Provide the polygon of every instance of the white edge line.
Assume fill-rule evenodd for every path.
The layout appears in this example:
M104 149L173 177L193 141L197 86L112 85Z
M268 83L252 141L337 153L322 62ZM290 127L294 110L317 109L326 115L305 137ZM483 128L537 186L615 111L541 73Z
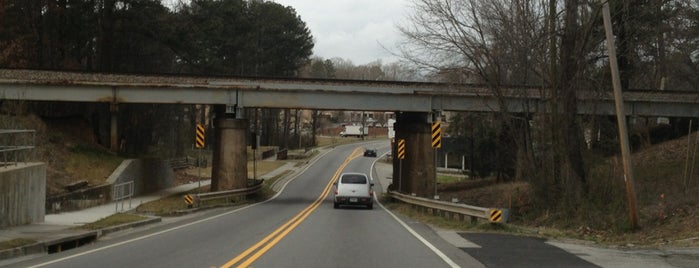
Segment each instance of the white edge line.
M374 199L380 207L390 215L402 226L410 233L431 250L438 256L448 265L453 268L461 268L458 264L453 261L445 254L420 235L410 227L392 212L384 207L379 201L376 194L374 195ZM372 181L374 180L373 175L373 171L375 167L376 162L387 153L384 153L373 162L371 168L370 176Z
M277 198L283 191L288 184L290 182L296 179L299 175L303 173L314 163L324 155L335 149L332 148L313 160L303 169L286 182L282 187L279 192L269 199L262 202L256 203L246 206L227 212L206 218L182 225L143 236L124 241L110 245L91 250L68 256L47 262L31 266L29 268L41 267L52 264L101 251L148 238L197 224L231 214L262 204L269 202Z

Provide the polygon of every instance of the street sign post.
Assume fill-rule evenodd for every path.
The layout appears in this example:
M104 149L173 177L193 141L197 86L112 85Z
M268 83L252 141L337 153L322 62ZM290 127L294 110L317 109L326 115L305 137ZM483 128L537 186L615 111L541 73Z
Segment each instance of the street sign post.
M201 124L197 124L196 128L195 137L195 147L199 149L198 152L197 160L198 174L198 186L200 189L201 185L201 151L205 146L205 129L203 125Z
M436 174L437 174L436 170L437 164L437 157L438 149L441 148L442 144L441 139L441 122L439 121L435 121L432 123L431 130L431 138L432 136L431 142L432 146L434 149L434 158L433 156L435 180L434 185L434 199L439 199L439 196L437 190L437 178Z
M255 133L257 132L252 132L251 135L251 147L253 151L253 182L256 183L256 151L259 146L259 136Z
M398 190L400 193L402 189L401 184L402 186L402 162L405 157L405 139L398 139L397 144L397 151L396 155L399 160L399 176L398 180L399 184L398 186Z

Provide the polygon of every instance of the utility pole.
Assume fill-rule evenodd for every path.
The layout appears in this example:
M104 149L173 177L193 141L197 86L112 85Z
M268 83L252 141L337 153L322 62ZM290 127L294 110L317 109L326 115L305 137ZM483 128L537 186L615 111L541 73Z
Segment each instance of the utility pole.
M615 40L612 29L609 6L608 2L603 0L603 18L606 36L613 86L618 127L621 149L624 174L631 227L634 230L638 228L638 217L636 201L635 186L631 160L631 157L625 113L620 79L618 69L614 40Z

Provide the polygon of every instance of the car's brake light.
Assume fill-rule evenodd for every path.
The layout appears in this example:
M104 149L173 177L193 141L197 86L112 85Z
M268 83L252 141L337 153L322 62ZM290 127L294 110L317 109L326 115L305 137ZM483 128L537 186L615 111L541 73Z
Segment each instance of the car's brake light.
M370 196L373 196L374 194L373 190L370 190L369 193Z

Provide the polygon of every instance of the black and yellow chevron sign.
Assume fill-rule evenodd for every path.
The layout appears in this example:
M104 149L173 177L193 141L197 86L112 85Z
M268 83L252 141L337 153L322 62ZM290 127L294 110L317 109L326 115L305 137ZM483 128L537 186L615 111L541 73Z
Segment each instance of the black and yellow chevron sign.
M201 124L197 124L196 129L196 136L195 138L196 148L204 148L205 144L205 130L203 125Z
M184 202L189 205L192 205L194 200L192 196L188 194L184 196Z
M442 147L441 136L441 122L439 121L434 121L432 125L432 143L431 143L433 148L440 148Z
M403 139L399 139L397 145L397 155L398 159L405 159L405 140Z
M490 222L497 223L503 222L502 221L502 210L498 209L491 209L490 212Z

